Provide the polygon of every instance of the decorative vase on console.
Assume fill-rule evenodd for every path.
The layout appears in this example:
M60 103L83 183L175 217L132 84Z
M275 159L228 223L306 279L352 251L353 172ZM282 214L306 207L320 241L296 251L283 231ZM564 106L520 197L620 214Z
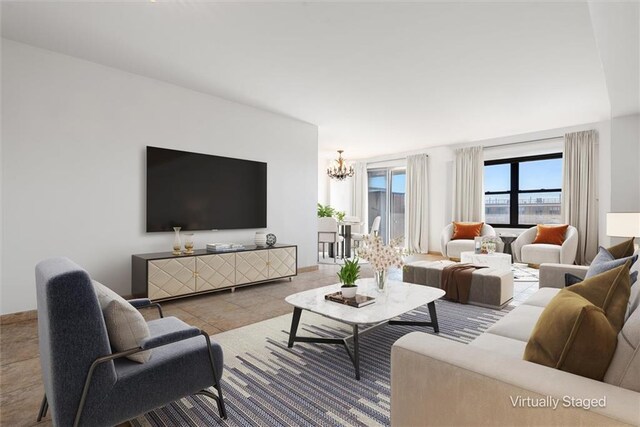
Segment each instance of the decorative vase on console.
M172 254L175 255L180 255L182 254L181 250L181 246L180 233L181 227L173 227L175 233L173 246L173 250Z
M185 241L184 245L185 249L185 254L189 254L189 255L194 253L194 234L192 233L188 233L186 234L185 235Z
M267 240L266 233L264 232L256 232L255 235L255 245L259 247L263 247L266 246Z

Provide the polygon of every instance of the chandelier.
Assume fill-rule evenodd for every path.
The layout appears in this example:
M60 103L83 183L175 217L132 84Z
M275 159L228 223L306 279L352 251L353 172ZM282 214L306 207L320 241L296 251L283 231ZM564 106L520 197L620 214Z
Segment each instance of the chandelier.
M343 180L354 175L354 171L353 166L347 166L346 161L342 157L343 150L338 150L339 155L338 159L334 160L334 164L327 169L327 174L330 178L338 180Z

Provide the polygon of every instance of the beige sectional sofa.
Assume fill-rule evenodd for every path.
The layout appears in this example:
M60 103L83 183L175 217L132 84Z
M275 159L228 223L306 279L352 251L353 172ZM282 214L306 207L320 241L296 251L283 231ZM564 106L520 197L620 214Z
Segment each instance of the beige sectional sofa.
M533 328L546 305L560 289L553 287L542 287L524 303L514 309L468 345L420 332L411 333L398 340L392 348L391 365L391 421L394 426L445 425L454 426L481 425L501 426L526 425L553 426L582 425L602 426L613 425L640 425L640 393L631 389L640 390L640 310L634 310L622 330L614 357L604 383L522 360L525 347ZM588 405L592 407L586 410L578 405Z

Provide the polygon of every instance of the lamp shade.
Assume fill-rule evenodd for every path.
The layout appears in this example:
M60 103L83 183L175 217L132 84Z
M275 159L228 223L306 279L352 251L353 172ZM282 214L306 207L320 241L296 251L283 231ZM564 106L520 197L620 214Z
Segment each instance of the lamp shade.
M608 236L617 237L640 237L640 213L607 213L607 222L606 227Z

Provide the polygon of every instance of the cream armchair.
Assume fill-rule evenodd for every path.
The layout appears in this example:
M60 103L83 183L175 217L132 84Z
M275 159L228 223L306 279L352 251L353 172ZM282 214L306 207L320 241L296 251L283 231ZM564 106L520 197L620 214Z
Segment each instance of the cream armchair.
M537 227L534 226L521 234L511 245L514 262L519 262L538 265L544 263L569 264L573 264L576 256L578 244L578 233L576 228L572 226L568 227L566 232L564 241L562 245L542 244L532 244L537 234Z
M461 252L474 250L474 239L463 239L451 240L453 233L453 224L449 223L443 230L441 234L441 250L443 255L449 258L460 259ZM493 227L487 224L484 224L481 233L481 237L496 237L496 233ZM499 243L497 248L498 252L501 252L504 245Z

